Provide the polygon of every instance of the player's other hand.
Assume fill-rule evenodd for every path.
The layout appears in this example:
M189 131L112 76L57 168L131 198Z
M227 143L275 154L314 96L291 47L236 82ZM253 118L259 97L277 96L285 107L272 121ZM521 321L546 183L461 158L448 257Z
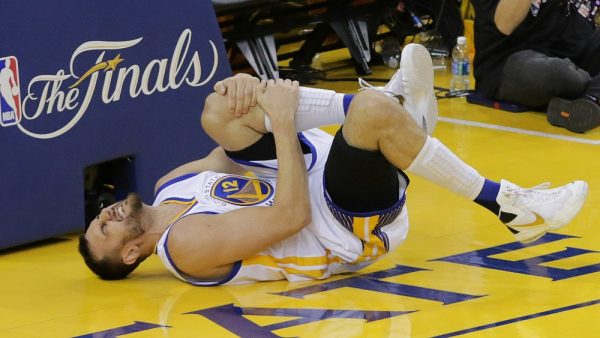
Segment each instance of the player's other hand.
M275 80L262 81L255 87L257 95L257 102L265 111L270 118L274 129L276 124L284 123L291 123L293 127L295 114L298 105L299 95L299 83L295 81L279 79Z
M213 86L216 93L223 96L227 96L228 100L229 111L239 117L249 112L250 108L254 107L257 103L255 86L260 83L259 79L250 75L241 73L232 77L219 81Z

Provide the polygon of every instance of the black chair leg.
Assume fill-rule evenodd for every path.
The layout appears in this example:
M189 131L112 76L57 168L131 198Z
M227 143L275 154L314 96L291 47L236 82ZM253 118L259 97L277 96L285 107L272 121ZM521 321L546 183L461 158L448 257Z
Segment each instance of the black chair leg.
M306 66L310 66L315 55L319 52L328 36L334 32L329 25L324 23L319 23L321 24L316 25L313 31L309 34L299 50L299 51L294 54L294 58L290 62L290 68L300 68Z
M264 80L271 79L279 79L279 71L277 61L276 46L272 35L267 36L256 36L246 40L238 41L237 45L244 55L259 77Z
M345 18L345 19L332 21L331 25L344 44L349 50L356 64L356 70L359 75L368 75L372 73L368 64L371 59L369 36L368 35L368 25L366 20L361 19Z

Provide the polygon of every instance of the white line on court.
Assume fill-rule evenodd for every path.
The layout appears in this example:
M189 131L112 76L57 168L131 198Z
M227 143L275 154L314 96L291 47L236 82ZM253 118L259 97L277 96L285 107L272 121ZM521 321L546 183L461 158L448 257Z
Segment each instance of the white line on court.
M596 140L586 139L576 137L560 135L517 128L503 126L472 121L452 118L444 117L439 117L438 120L449 123L471 126L489 129L498 130L516 133L521 134L537 136L554 139L562 140L579 143L595 145L600 145L600 140Z

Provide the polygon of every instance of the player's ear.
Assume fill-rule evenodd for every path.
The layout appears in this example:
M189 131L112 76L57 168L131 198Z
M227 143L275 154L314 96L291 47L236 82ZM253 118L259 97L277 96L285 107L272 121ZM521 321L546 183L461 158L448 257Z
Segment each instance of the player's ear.
M126 243L124 247L121 252L123 262L128 265L135 263L140 255L141 250L140 249L139 245L131 241L127 243Z

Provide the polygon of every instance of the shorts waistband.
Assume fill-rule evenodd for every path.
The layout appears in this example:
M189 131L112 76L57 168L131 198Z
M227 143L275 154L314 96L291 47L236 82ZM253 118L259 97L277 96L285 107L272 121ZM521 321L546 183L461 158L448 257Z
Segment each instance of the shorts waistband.
M399 200L390 207L384 210L360 213L361 212L353 212L345 210L335 205L325 188L324 190L324 197L328 208L336 220L337 220L346 228L351 232L353 232L353 225L356 218L379 217L377 223L374 228L376 232L380 228L393 222L401 212L406 202L406 195L404 192Z

